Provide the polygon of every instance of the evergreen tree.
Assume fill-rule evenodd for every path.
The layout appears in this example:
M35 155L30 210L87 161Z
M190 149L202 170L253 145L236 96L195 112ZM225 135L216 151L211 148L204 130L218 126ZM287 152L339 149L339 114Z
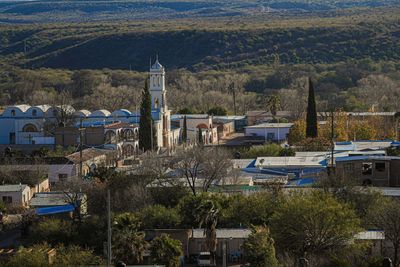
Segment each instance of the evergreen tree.
M251 233L246 241L243 246L245 252L246 258L252 267L275 267L279 266L278 259L277 261L276 254L274 244L274 240L270 237L270 233L268 228L263 227L259 226L254 226Z
M199 144L203 144L202 131L202 129L200 128L198 128L198 140Z
M318 133L317 116L314 89L313 83L310 77L309 79L309 87L308 104L307 108L306 127L306 137L309 138L314 138L318 137Z
M162 234L162 235L152 240L150 250L150 257L152 262L156 264L160 264L164 265L168 267L180 267L180 258L183 254L182 247L182 243L178 240L172 239L168 234Z
M152 132L153 122L151 114L151 97L148 86L148 82L146 78L145 86L142 92L142 97L140 109L140 114L139 137L139 147L145 151L153 149L152 148L152 141L151 137L154 141L154 136L155 134L153 130ZM152 133L153 133L153 137L152 138Z
M185 114L183 122L182 141L185 143L187 142L187 119Z

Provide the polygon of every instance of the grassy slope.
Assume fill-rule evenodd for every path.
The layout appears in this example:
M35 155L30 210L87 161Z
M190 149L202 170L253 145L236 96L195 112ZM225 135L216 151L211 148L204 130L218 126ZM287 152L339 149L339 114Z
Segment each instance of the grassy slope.
M39 67L47 67L77 69L86 68L103 68L126 69L130 67L139 70L146 68L150 56L158 52L164 63L170 68L190 68L196 70L203 70L209 68L217 69L225 67L229 61L230 66L243 67L248 65L270 63L277 60L277 54L281 63L329 63L341 61L351 58L358 59L368 57L377 60L400 59L399 9L375 9L373 13L367 10L348 10L339 16L286 19L279 19L262 16L235 18L214 19L206 21L198 19L186 19L159 21L106 22L78 24L71 23L7 26L0 27L0 55L5 61L15 64ZM26 43L27 55L22 54Z

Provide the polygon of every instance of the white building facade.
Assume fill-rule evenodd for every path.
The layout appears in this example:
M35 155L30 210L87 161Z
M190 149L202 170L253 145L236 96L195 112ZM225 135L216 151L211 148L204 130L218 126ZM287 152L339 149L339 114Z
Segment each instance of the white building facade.
M287 140L287 139L290 129L293 125L293 123L264 123L262 124L245 127L245 136L260 137L264 138L267 141L281 142Z
M165 84L165 70L163 66L159 63L158 58L150 68L149 77L149 90L151 95L152 109L152 115L154 122L154 127L156 130L156 138L157 142L156 147L162 147L169 148L173 146L174 142L174 138L171 132L171 111L168 109Z

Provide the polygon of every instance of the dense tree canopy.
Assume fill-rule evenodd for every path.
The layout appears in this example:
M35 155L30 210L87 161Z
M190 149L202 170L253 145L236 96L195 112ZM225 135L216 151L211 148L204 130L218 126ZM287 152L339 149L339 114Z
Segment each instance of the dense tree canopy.
M350 240L361 230L360 226L360 222L354 211L347 205L339 202L331 195L327 193L313 192L309 194L288 197L282 204L277 212L273 216L271 220L271 230L272 236L280 249L293 253L299 257L303 257L309 254L322 254L326 251L336 248L341 248L348 245Z

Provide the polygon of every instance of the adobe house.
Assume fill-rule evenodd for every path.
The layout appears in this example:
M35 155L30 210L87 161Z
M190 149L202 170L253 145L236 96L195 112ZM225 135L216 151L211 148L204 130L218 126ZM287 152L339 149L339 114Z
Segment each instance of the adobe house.
M371 185L381 187L395 187L400 186L400 157L386 156L347 156L349 157L336 158L336 173L340 175L358 180L363 185Z

